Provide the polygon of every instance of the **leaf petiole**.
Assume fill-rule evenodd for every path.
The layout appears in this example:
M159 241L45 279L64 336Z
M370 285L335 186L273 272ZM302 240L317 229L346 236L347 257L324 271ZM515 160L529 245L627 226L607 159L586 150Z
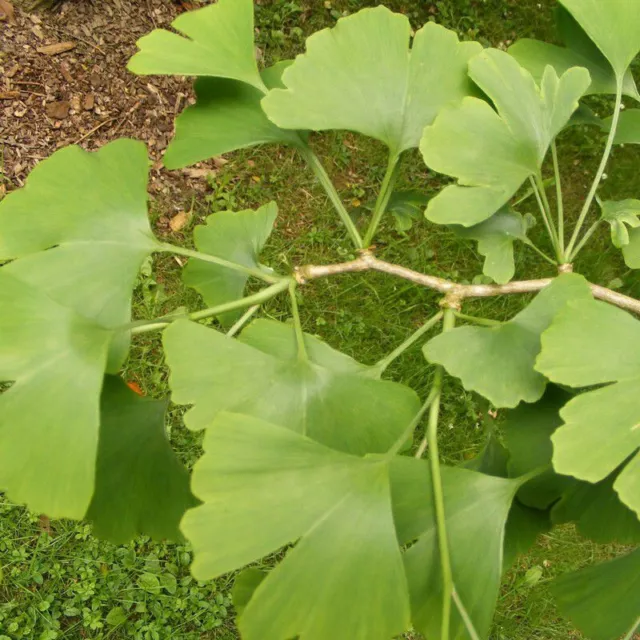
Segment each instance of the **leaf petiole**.
M565 249L564 212L564 203L560 170L556 143L554 139L551 145L552 158L554 170L556 193L557 207L558 225L557 234L561 253L564 259L566 259Z
M425 334L441 320L444 314L443 312L439 312L431 318L390 353L375 364L372 369L377 371L378 375L382 375L389 365L404 353L408 349L412 346Z
M161 251L183 256L211 263L239 272L255 277L265 282L272 284L282 281L284 277L267 273L263 270L246 266L215 256L197 251L173 245L169 243L163 243L159 246Z
M390 154L387 168L375 206L372 218L366 232L364 239L364 247L368 248L371 244L375 235L381 220L385 212L394 188L397 177L400 156L396 154Z
M567 249L567 255L574 255L574 248L576 245L580 231L596 196L596 194L602 180L613 146L622 107L622 95L623 89L622 80L618 80L614 111L609 134L600 164L595 177L580 214Z
M437 435L444 372L443 368L439 366L436 371L432 389L435 394L432 404L430 405L426 439L429 444L429 462L431 474L437 531L438 544L442 576L442 586L443 590L441 640L449 640L450 631L451 606L453 590L453 577L447 532L443 485L441 476ZM455 313L450 307L444 310L443 333L452 330L455 325Z
M319 159L307 144L302 144L297 146L298 150L311 169L324 189L347 231L356 249L361 249L365 246L358 230L356 226L344 205L330 177Z
M458 311L454 311L456 318L465 321L471 322L471 323L483 326L493 327L502 325L503 323L499 321L486 318L483 318L465 314Z
M148 323L137 323L127 325L120 330L130 331L131 335L135 335L153 332L162 330L178 319L189 319L193 321L197 321L231 311L262 304L290 287L290 279L281 279L276 283L250 296L182 316L171 316L160 318Z
M296 338L298 359L301 361L308 361L308 356L305 343L304 334L301 322L298 303L296 295L297 282L293 279L289 285L289 294L291 302L292 313Z
M472 620L461 599L454 585L452 592L452 597L455 604L462 619L466 629L469 634L471 640L480 640L480 636L476 630Z

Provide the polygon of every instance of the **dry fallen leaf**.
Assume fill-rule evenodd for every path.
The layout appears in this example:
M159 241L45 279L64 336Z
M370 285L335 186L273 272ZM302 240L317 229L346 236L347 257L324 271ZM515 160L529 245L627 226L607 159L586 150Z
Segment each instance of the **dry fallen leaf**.
M183 173L188 177L194 179L199 179L209 177L215 177L216 171L212 169L208 168L184 168Z
M191 218L191 214L185 211L181 211L172 218L169 223L171 229L174 233L178 232L184 228L189 222Z
M95 98L93 94L87 94L84 99L83 102L83 109L89 111L93 109L95 104Z
M0 92L0 100L10 100L15 99L20 97L20 92L18 91L8 91L4 92Z
M72 42L61 42L36 48L39 53L52 56L60 54L71 50L75 48L76 43Z
M12 3L7 0L0 0L0 20L7 20L11 25L16 23L14 8Z
M45 108L46 113L49 118L56 120L60 120L65 118L68 116L71 105L68 101L59 101L53 102L47 104Z

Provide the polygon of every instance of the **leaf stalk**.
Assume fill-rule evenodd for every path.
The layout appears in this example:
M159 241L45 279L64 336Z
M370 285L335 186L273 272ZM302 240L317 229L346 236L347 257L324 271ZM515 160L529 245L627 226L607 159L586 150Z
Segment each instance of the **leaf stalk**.
M622 94L623 88L621 79L618 79L614 111L612 118L610 131L600 164L593 182L580 214L567 249L567 255L573 255L580 231L592 205L601 182L611 154L619 121L622 105Z
M391 196L396 183L399 163L399 155L392 153L389 157L387 168L374 209L373 215L364 238L364 247L366 248L370 246L377 231L379 225L388 205Z
M290 286L291 279L282 279L276 283L252 295L233 301L181 316L167 316L160 318L148 323L137 323L124 326L121 330L125 330L130 331L131 335L138 335L163 330L172 323L179 319L189 319L193 321L197 321L218 315L227 312L262 304L282 292Z
M322 186L339 216L348 233L353 244L356 249L361 249L365 246L361 236L354 222L345 207L332 181L317 155L313 152L309 146L301 144L297 147L303 158L311 169Z

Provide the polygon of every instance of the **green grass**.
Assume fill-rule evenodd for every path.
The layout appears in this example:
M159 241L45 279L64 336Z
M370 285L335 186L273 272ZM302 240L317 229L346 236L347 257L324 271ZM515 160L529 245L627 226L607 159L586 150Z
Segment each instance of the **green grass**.
M188 575L189 545L154 543L143 537L121 548L92 538L89 525L65 522L48 523L5 500L0 502L0 639L38 639L206 639L225 640L236 638L229 595L232 578L199 584ZM298 264L331 262L353 257L352 250L323 192L292 150L265 148L234 154L212 182L210 195L194 203L194 220L179 234L170 234L172 242L189 242L191 229L211 212L229 208L256 207L273 198L281 208L276 230L262 260L283 272ZM364 273L313 282L299 290L304 329L363 361L372 364L403 340L437 309L438 295L384 275ZM491 640L542 640L580 638L568 622L558 618L548 587L554 576L612 555L616 550L581 539L570 526L541 537L538 545L505 576ZM389 0L388 7L406 12L417 27L430 17L488 45L499 45L520 36L553 37L551 3L526 0L451 0L432 3ZM447 230L419 220L408 234L397 233L388 219L379 233L379 255L418 270L469 282L481 272L481 261L471 245L460 240ZM386 164L385 151L378 143L354 135L328 134L311 138L346 202L362 224L368 215L365 205L374 199ZM333 23L344 12L379 3L357 0L291 2L278 0L257 5L258 39L266 61L288 58L301 49L306 34ZM481 446L484 404L454 381L447 381L441 425L443 457L454 464L474 456ZM180 286L180 266L174 258L164 256L145 266L135 293L135 314L149 319L184 305L193 308L201 304L197 296ZM576 216L596 161L600 136L586 129L567 132L561 147L568 212ZM587 276L604 285L614 280L625 291L640 296L640 281L611 247L606 230L602 229L575 266ZM157 334L137 338L124 374L150 395L167 395L167 372ZM605 189L620 196L638 196L637 154L632 148L617 150ZM387 375L412 386L424 397L431 376L418 347L398 358ZM399 188L416 188L433 195L445 182L428 171L415 151L404 159ZM181 426L182 408L172 407L169 414L172 441L181 459L190 466L199 455L200 437ZM465 312L502 319L510 316L526 303L522 296L471 302ZM527 249L519 251L516 277L552 276L552 268ZM262 314L283 321L289 317L285 296L266 305ZM539 244L545 243L541 224L532 235ZM164 213L155 204L151 215L156 218ZM531 201L521 211L533 210Z

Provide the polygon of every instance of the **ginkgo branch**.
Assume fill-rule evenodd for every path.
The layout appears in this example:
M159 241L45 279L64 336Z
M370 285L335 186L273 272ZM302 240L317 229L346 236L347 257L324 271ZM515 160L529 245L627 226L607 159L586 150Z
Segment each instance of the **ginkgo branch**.
M438 292L449 295L452 299L463 300L467 298L478 298L517 294L536 293L547 287L554 279L550 278L532 280L516 281L501 285L461 284L435 276L418 272L405 267L378 259L370 251L363 251L358 259L346 262L323 265L304 265L295 270L296 280L301 284L311 280L344 273L374 271L386 273L415 283ZM640 300L633 298L599 285L589 283L594 297L613 305L640 315Z
M292 279L282 279L276 283L252 295L233 301L188 314L180 315L167 316L159 318L147 323L136 323L123 327L123 330L128 330L133 335L148 333L163 330L173 322L179 319L189 319L193 321L197 321L232 311L262 304L289 288Z

